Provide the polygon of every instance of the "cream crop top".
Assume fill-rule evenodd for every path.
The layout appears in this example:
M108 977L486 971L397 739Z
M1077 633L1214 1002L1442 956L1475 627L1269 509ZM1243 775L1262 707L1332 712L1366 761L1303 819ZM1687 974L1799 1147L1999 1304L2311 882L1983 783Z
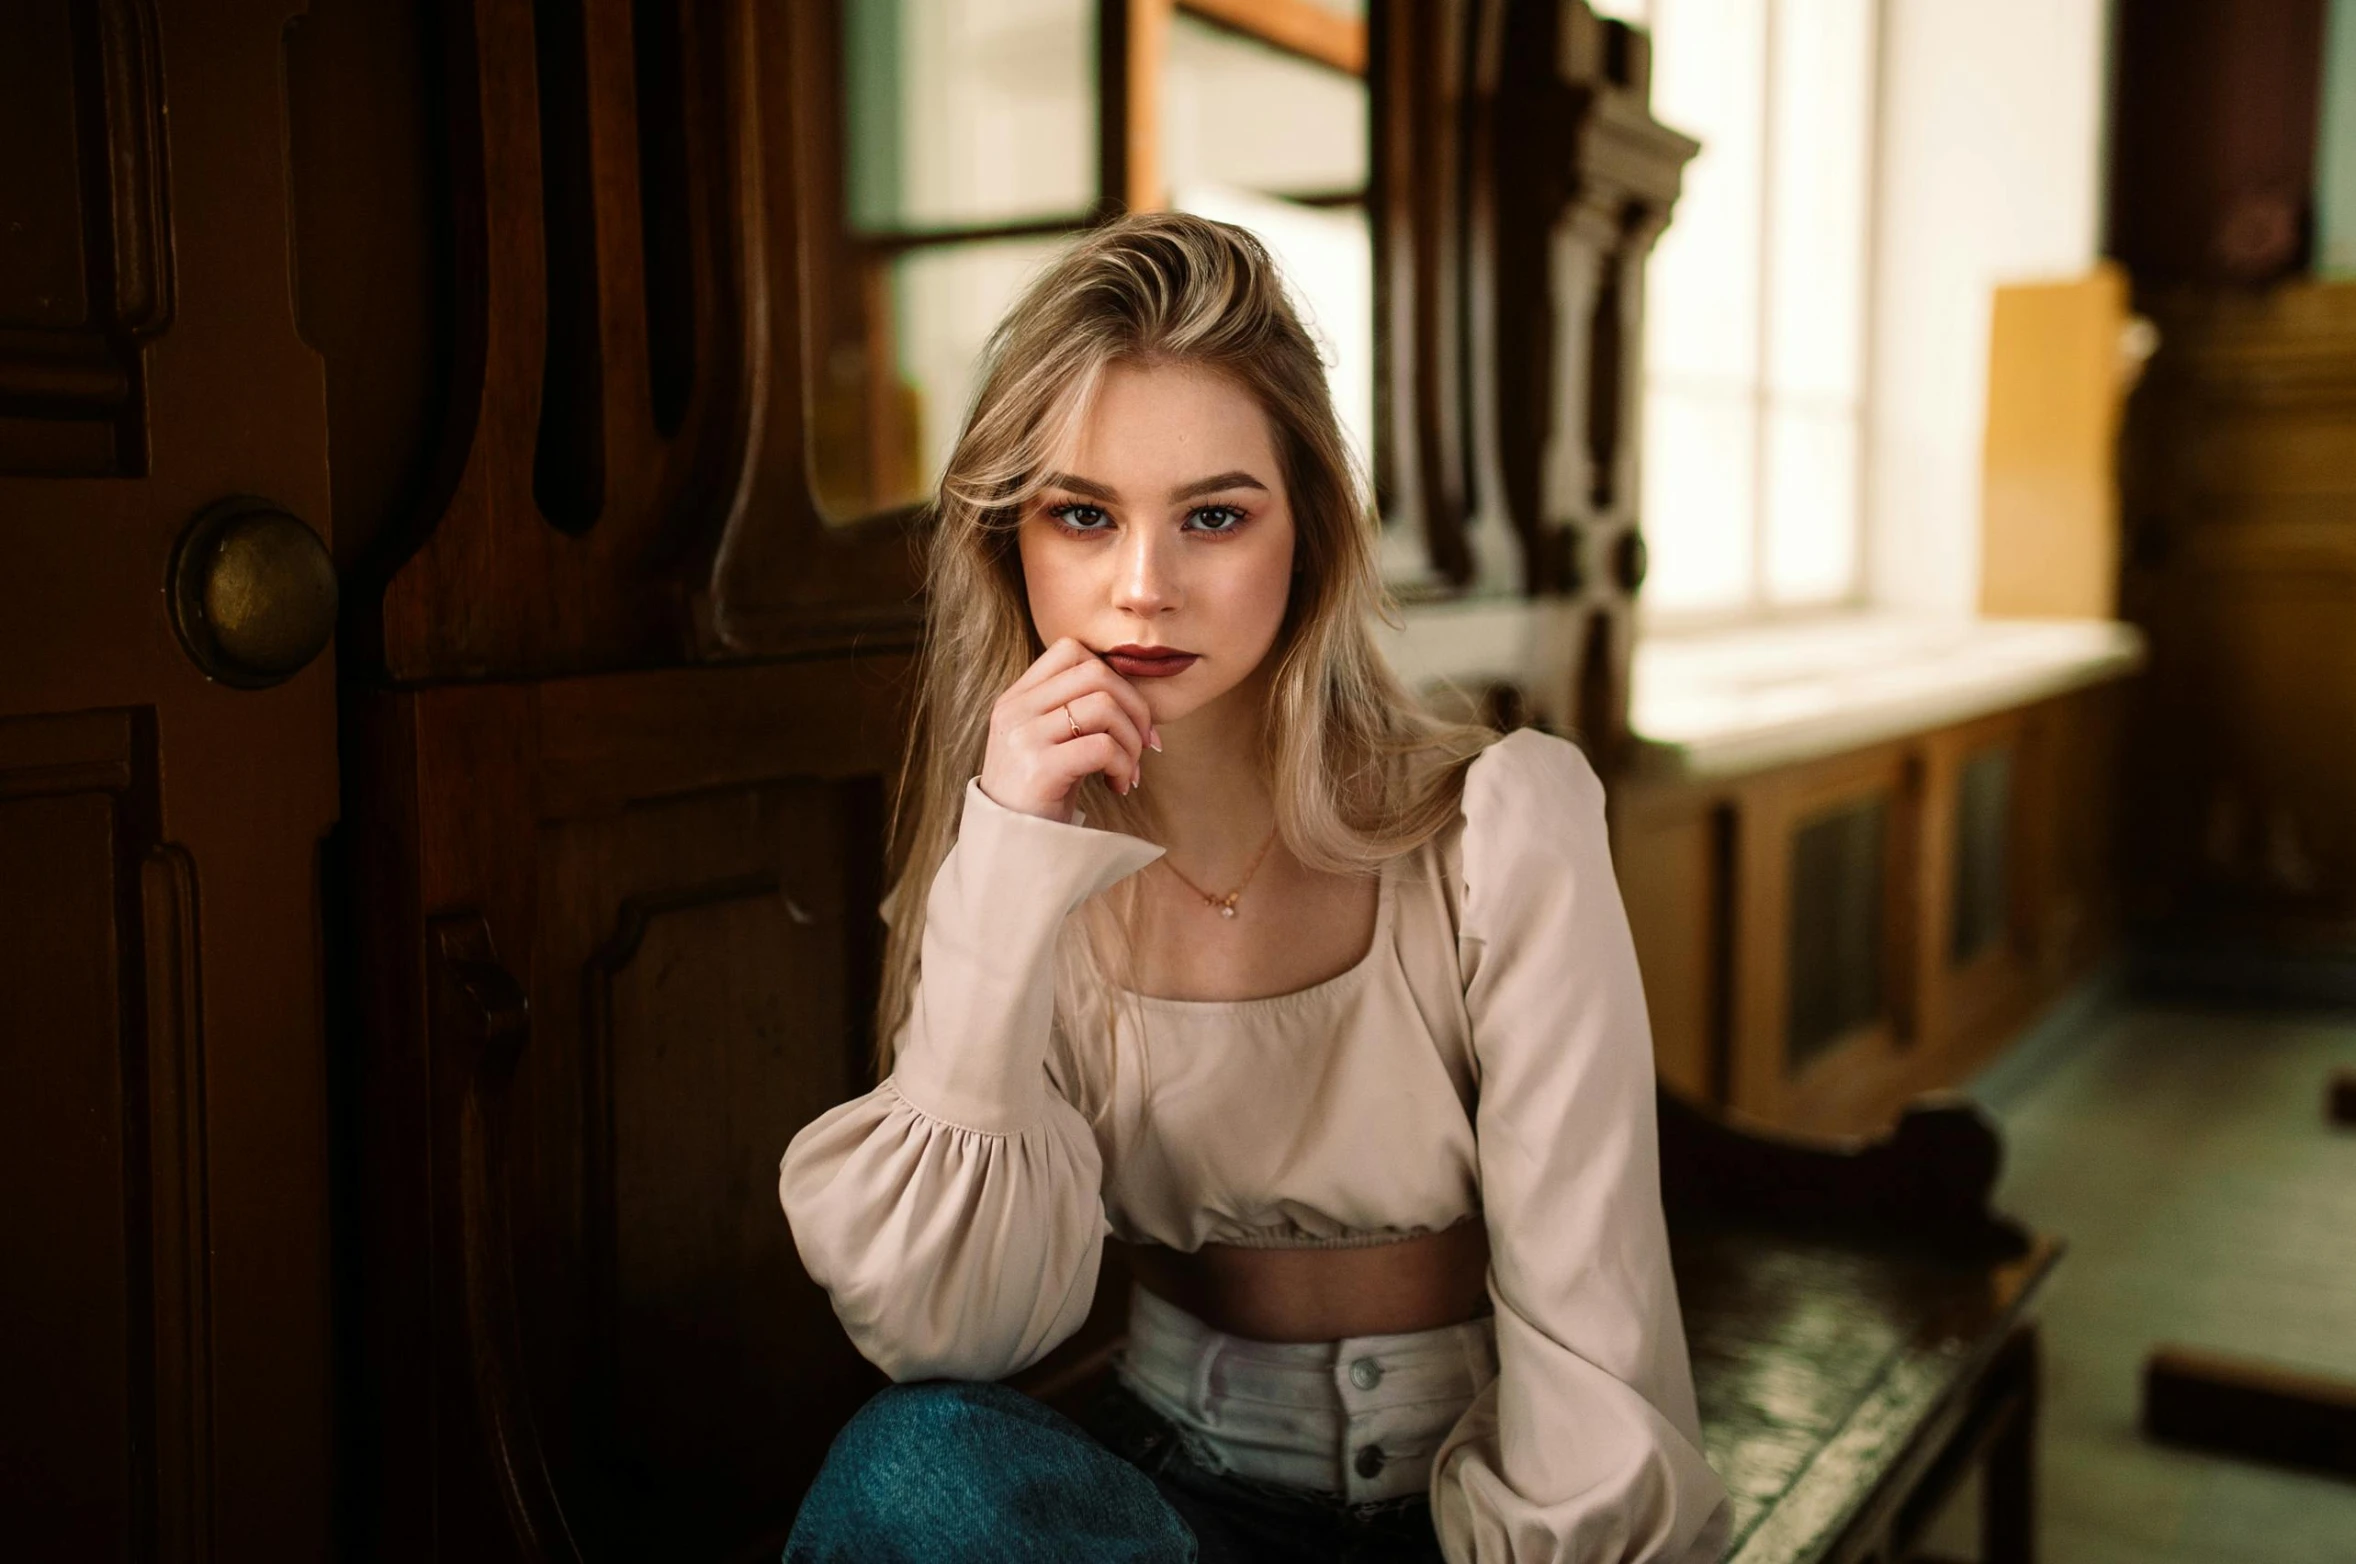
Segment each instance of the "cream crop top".
M1078 1329L1092 1304L1105 1234L1192 1251L1204 1243L1326 1245L1386 1242L1479 1216L1487 1225L1499 1372L1458 1420L1434 1457L1430 1493L1437 1536L1451 1564L1684 1564L1717 1559L1731 1519L1723 1487L1706 1462L1659 1196L1652 1047L1634 950L1609 858L1600 781L1570 742L1524 728L1491 745L1468 768L1459 820L1382 870L1377 927L1365 957L1345 973L1290 994L1231 1002L1144 997L1144 1039L1125 1023L1110 1064L1100 1002L1060 990L1053 947L1066 916L1164 851L1132 836L1007 810L968 782L957 840L930 886L917 991L889 1078L805 1125L783 1155L779 1191L799 1253L860 1350L894 1379L997 1379L1031 1365Z

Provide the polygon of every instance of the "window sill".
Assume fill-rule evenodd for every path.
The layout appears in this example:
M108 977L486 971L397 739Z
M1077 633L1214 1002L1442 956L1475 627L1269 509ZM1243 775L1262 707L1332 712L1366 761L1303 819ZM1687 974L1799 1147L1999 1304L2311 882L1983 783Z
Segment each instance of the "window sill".
M2145 661L2144 637L2133 626L2114 620L2026 619L1939 621L1882 612L1866 612L1708 633L1639 637L1632 668L1630 725L1641 741L1636 770L1646 777L1717 780L1804 761L2023 704L2125 675Z

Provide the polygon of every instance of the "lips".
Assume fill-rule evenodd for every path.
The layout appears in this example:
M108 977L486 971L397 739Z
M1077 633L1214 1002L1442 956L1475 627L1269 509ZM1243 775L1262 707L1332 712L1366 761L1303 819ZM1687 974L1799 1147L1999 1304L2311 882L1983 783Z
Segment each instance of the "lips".
M1183 671L1198 660L1196 655L1170 649L1152 649L1125 645L1110 649L1101 654L1105 662L1125 677L1138 678L1167 677Z

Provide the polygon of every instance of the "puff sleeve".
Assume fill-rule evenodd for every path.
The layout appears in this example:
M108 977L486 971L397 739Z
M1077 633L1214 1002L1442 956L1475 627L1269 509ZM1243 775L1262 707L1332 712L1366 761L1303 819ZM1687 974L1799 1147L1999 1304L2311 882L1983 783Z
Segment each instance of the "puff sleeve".
M1600 781L1575 745L1536 730L1520 730L1481 754L1466 773L1459 956L1479 1084L1476 1130L1500 1371L1452 1428L1436 1455L1429 1494L1444 1554L1454 1564L1707 1564L1723 1551L1731 1518L1723 1486L1706 1461L1660 1198L1653 1054L1633 944L1610 862Z
M780 1196L798 1252L862 1354L897 1381L925 1378L996 1379L1034 1363L1083 1324L1095 1291L1105 1229L1102 1158L1086 1119L1050 1082L1046 1061L1054 1012L1054 944L1064 919L1087 900L1164 852L1133 837L1011 811L990 799L973 779L966 786L958 836L929 887L917 987L890 1074L873 1091L830 1108L795 1134L780 1163Z

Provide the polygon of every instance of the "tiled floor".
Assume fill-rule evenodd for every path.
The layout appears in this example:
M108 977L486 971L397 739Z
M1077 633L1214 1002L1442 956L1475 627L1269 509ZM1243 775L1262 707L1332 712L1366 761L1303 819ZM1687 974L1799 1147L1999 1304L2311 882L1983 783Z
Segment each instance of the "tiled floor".
M1998 1206L2071 1245L2043 1300L2047 1401L2041 1428L2041 1536L2047 1564L2356 1564L2356 1483L2156 1446L2137 1432L2142 1359L2160 1340L2207 1347L2356 1379L2356 1129L2334 1129L2324 1118L2324 1085L2334 1067L2356 1064L2356 1016L2124 1004L2034 1035L1972 1085L2006 1129L2007 1159ZM1969 1530L1949 1515L1932 1538L1936 1551L1969 1557Z

